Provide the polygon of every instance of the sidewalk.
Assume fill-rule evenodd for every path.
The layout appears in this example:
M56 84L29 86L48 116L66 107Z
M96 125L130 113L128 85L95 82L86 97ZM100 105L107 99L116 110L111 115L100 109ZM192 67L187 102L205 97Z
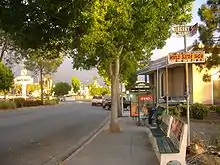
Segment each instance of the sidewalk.
M151 146L151 145L146 133L146 127L137 127L134 121L127 117L119 118L119 121L122 131L121 133L109 133L106 127L105 129L83 149L73 156L67 159L64 163L64 165L157 165L159 164Z

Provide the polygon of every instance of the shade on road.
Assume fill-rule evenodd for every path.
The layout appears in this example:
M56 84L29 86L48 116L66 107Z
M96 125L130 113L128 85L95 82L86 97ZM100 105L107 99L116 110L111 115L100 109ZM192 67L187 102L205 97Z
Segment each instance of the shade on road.
M39 108L11 111L0 112L0 165L39 165L44 164L53 157L63 153L70 147L77 143L81 139L87 135L93 130L108 116L108 112L99 107L93 107L88 103L65 103L58 106L43 107Z

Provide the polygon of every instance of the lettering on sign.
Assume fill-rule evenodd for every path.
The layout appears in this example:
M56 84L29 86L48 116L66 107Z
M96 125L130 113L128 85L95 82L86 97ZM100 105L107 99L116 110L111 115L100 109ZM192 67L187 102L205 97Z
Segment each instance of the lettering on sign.
M140 96L140 100L143 101L149 101L153 100L153 97L151 95L148 95L144 96Z
M193 36L197 33L198 25L198 23L194 24L196 25L189 26L177 25L172 27L171 30L172 28L172 33L177 34L175 35L181 36L185 35L193 37L191 36Z
M200 63L205 62L205 52L201 51L197 52L188 52L174 53L170 53L168 56L168 64L179 63Z
M175 26L174 28L173 26L173 30L176 34L177 33L189 32L190 30L190 26Z

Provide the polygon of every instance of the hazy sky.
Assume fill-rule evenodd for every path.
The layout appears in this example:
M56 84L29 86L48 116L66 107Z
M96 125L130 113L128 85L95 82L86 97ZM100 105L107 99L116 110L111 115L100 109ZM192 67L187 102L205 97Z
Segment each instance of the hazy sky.
M97 75L97 70L95 69L93 69L89 71L81 71L73 70L72 67L71 60L67 59L65 59L63 63L58 69L57 73L54 75L54 79L56 82L61 81L65 81L69 82L72 76L76 76L77 77L82 81L91 81L93 77ZM167 40L167 43L162 50L156 50L155 49L154 54L152 57L153 60L161 57L166 55L170 52L173 52L178 50L183 49L183 38L171 37L171 38ZM192 24L199 22L199 18L197 14L198 10L199 7L207 1L205 0L196 0L193 7L193 19L191 23ZM198 38L198 34L193 37L189 38L187 38L187 45L191 45L196 38Z

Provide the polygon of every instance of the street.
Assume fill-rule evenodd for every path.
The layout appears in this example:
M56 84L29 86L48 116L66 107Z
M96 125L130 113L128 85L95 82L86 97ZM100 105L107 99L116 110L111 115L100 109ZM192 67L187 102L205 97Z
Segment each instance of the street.
M42 165L46 163L53 157L63 153L69 148L78 142L92 131L107 117L109 112L105 111L100 107L95 107L91 106L91 103L79 103L74 102L70 103L63 103L62 105L27 109L22 110L10 111L4 111L0 112L0 165Z

